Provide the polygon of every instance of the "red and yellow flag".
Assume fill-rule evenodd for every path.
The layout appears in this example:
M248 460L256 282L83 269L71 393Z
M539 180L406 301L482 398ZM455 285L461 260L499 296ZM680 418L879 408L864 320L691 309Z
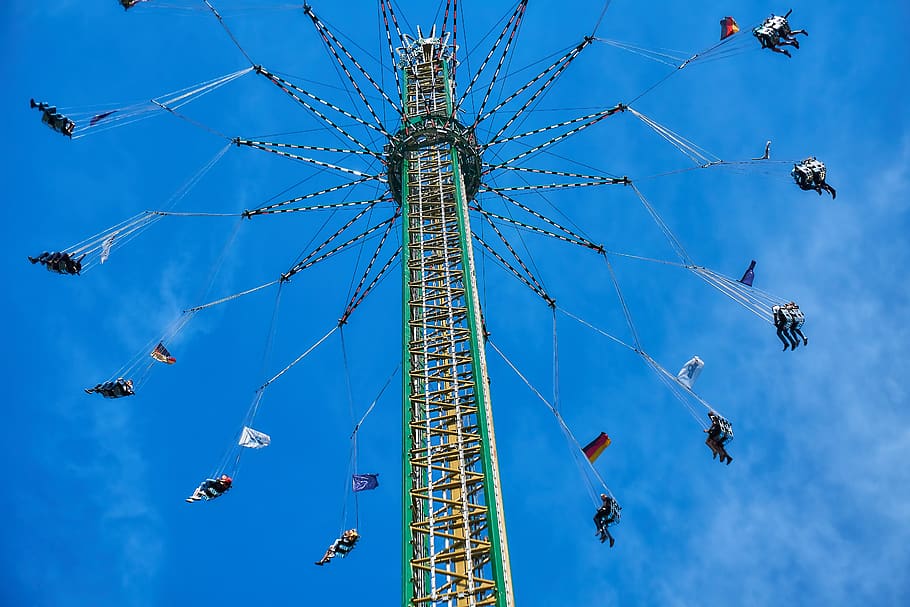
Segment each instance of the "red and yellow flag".
M732 35L738 32L740 28L733 17L728 16L723 18L720 22L721 28L721 41Z
M593 463L610 444L611 440L607 434L601 431L600 435L583 448L585 454L589 461Z

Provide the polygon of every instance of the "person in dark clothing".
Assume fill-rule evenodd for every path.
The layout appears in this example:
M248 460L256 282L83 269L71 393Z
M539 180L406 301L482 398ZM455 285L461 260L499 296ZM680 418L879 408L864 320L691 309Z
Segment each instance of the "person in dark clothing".
M45 266L47 270L62 274L79 275L82 269L82 263L87 254L84 254L77 259L73 258L69 253L63 252L58 252L50 253L45 251L36 257L28 256L28 260L33 264L39 263Z
M792 319L789 311L786 306L782 306L774 305L772 309L773 322L777 332L778 337L784 345L783 352L792 347L794 350L800 343L790 334L790 327L792 323Z
M805 316L799 308L798 305L791 301L782 308L789 310L790 321L789 328L791 340L794 340L798 345L799 339L802 339L804 347L808 342L807 337L802 333L801 328L805 320Z
M119 398L134 395L133 384L133 380L124 380L124 378L119 378L115 381L109 381L99 384L92 388L87 388L83 390L88 394L97 393L101 394L105 398Z
M724 444L729 438L722 425L722 419L715 411L709 411L708 416L711 421L711 426L703 432L709 434L705 441L706 445L712 450L713 458L720 456L720 462L722 463L726 460L727 465L732 462L732 458L726 451Z
M812 155L798 164L794 165L791 174L799 187L805 191L814 190L821 196L823 190L832 195L832 200L836 198L836 190L826 182L826 167L824 163L818 160Z
M801 34L808 36L807 30L792 30L787 19L792 12L792 9L783 16L772 15L765 19L762 24L753 29L753 34L759 41L762 47L777 53L784 54L789 57L792 57L788 50L780 48L782 46L792 46L798 49L799 44L795 36Z
M621 508L614 498L606 494L601 494L602 505L599 507L594 516L594 521L596 529L596 534L598 534L602 543L608 540L611 548L614 546L615 541L609 530L609 526L618 522L621 510Z
M35 108L42 112L42 121L54 130L71 138L75 128L75 122L57 111L56 107L43 102L37 103L34 99L30 99L30 107Z

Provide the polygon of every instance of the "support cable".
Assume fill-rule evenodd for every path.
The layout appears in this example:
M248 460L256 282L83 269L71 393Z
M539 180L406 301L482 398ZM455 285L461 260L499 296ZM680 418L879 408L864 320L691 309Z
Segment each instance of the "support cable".
M663 220L651 204L634 184L631 184L633 190L639 198L646 209L665 236L668 242L681 260L687 267L696 265L685 249L682 244L669 227Z
M617 179L615 175L597 175L535 168L518 166L490 164L485 164L485 169L482 174L488 174L496 170L506 170L527 173L541 174L554 176L569 177L593 181L597 180L606 181Z
M569 428L556 406L549 401L521 372L515 365L499 348L492 339L487 339L490 345L502 359L525 384L547 407L554 416L567 439L573 452L583 453L583 449ZM584 459L588 464L590 471L600 484L604 491L613 497L612 493L592 463L585 457ZM590 482L586 474L585 476L586 482ZM595 504L598 501L595 496Z
M634 109L629 106L628 110L682 153L688 157L698 166L702 168L706 168L710 166L723 163L722 159L702 148Z
M356 425L356 420L354 416L354 399L348 358L343 325L341 322L338 326L340 338L344 372L345 383L348 400L349 410L349 414L352 426ZM356 473L357 469L357 435L355 431L351 436L350 473L345 480L345 496L343 514L342 527L341 531L343 532L346 521L344 511L347 505L347 492L351 490L351 480ZM354 507L355 529L359 529L359 501L357 492L353 492L354 496Z
M304 206L260 211L258 210L246 211L240 215L247 218L257 215L279 214L284 213L334 209L372 205L384 202L391 202L393 199L386 197L362 201L351 201Z
M610 5L612 0L606 0L606 1L598 19L596 22L591 34L591 36L594 36L599 28Z
M232 295L204 304L183 310L184 314L194 313L217 305L231 301L238 298L261 290L282 282L282 279L277 279Z
M624 111L625 106L619 105L612 109L598 114L593 118L572 129L528 149L508 159L497 164L497 166L508 165L536 153L557 143L599 122L605 118L619 112ZM623 183L628 182L627 177L622 179L614 181Z
M90 134L95 134L115 128L128 125L156 114L160 109L164 109L199 127L223 137L225 136L206 126L178 114L175 110L212 92L234 80L250 72L253 68L244 69L144 101L125 106L110 104L95 106L88 111L71 111L66 108L60 108L77 123L74 133L73 139L78 139ZM88 120L87 127L78 123Z
M601 186L608 185L627 185L632 182L624 177L622 178L612 178L600 179L593 181L561 183L539 184L532 184L521 186L492 187L486 186L480 192L497 192L495 193L541 190L551 190Z
M337 324L316 342L284 368L260 386L256 391L260 393L271 384L287 372L307 356L327 339L336 331L341 327Z
M208 0L204 0L205 3L219 22L232 41L251 65L255 65L255 64L247 52L243 48L215 8Z
M611 263L606 252L602 252L605 261L614 287L621 305L628 327L633 338L637 351L642 352L642 349L638 333L633 321L630 310L626 302Z

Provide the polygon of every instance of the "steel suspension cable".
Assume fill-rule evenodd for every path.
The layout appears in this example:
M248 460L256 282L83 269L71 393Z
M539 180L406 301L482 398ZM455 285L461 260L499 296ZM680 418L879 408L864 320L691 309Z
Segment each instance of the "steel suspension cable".
M487 341L493 349L534 394L541 400L555 417L561 429L568 440L570 448L573 453L583 453L582 447L575 437L557 408L537 389L491 339ZM613 494L591 462L585 458L592 474L599 482L605 491L612 496ZM590 483L590 479L586 475L582 475L585 479L586 483ZM595 494L592 490L591 495Z
M203 0L213 14L217 19L226 33L227 33L231 40L251 65L255 65L255 64L247 52L243 48L238 41L214 6L207 0Z
M340 328L337 324L335 326L318 340L311 346L284 368L275 375L260 386L257 390L258 392L262 391L287 372L306 357L327 339L336 331Z

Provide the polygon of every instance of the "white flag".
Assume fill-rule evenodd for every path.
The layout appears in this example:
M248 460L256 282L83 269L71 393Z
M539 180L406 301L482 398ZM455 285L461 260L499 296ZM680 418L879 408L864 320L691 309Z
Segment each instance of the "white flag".
M103 242L101 254L100 259L100 263L103 264L106 262L109 257L111 249L114 243L115 238L117 234L116 232Z
M677 376L678 381L685 386L691 389L695 381L701 373L704 363L698 356L695 356L689 360L679 372Z
M263 448L270 444L270 436L266 434L245 426L243 429L239 442L239 446L256 449Z

